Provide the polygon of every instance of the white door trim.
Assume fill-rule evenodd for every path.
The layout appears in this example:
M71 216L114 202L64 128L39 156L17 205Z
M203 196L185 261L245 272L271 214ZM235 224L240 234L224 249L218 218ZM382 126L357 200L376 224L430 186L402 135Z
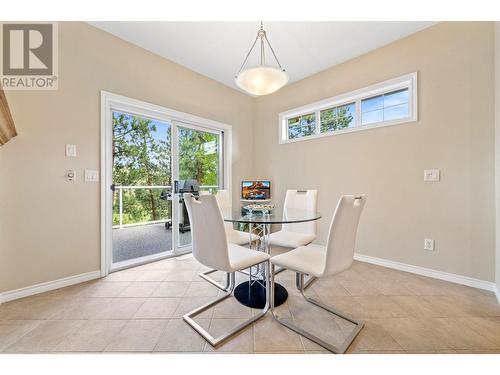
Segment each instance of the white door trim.
M112 171L110 167L112 160L112 131L111 110L117 110L149 117L168 122L176 122L192 126L224 132L224 156L223 160L224 166L223 187L231 193L232 169L232 126L227 124L193 115L150 103L101 90L101 203L101 268L101 278L109 274L111 263L112 235L111 231L112 219L111 193L110 186L112 182Z

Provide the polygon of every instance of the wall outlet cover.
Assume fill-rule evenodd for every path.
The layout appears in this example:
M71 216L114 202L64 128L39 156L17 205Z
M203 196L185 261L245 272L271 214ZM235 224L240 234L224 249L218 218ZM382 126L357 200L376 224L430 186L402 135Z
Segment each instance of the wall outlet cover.
M432 239L424 239L424 250L433 251L434 251L434 240Z

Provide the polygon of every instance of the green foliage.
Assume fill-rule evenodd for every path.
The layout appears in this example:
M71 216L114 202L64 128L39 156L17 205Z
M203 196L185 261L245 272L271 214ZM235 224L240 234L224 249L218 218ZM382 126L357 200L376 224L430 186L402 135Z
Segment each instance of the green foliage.
M288 122L288 130L290 139L303 137L314 134L316 130L316 117L315 113L308 114L289 119Z
M180 179L194 179L198 181L200 185L218 185L219 159L219 139L218 135L180 127L178 131L179 135L179 175Z
M325 110L321 112L321 126L320 131L323 132L340 130L349 127L353 119L353 117L349 110L349 105L342 106Z
M170 125L152 120L117 112L113 112L113 159L114 163L113 176L114 185L131 186L171 185L171 148ZM123 189L123 223L125 224L169 218L171 214L171 207L169 203L160 200L161 191L157 189ZM114 224L119 224L119 195L117 190L114 195Z
M113 111L113 181L116 186L171 186L171 125L167 123ZM197 179L201 185L218 185L219 155L220 141L218 135L210 133L179 127L179 179ZM171 219L171 202L159 198L163 189L152 189L122 189L123 215L123 224L127 224L157 220ZM114 193L113 216L113 225L119 224L119 193L118 188Z

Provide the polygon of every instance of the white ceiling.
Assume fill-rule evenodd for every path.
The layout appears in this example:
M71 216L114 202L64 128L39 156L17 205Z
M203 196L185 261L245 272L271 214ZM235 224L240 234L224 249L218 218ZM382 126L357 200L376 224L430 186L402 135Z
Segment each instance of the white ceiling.
M112 34L233 88L237 88L234 82L234 77L243 61L255 37L260 22L89 22L93 25ZM264 22L264 28L280 62L289 75L291 83L397 40L437 23L435 22ZM249 66L258 64L258 48L249 60Z

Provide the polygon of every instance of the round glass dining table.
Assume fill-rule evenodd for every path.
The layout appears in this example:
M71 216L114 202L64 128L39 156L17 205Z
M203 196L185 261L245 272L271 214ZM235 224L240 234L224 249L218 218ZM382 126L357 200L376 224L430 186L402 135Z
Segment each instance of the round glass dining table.
M299 209L294 209L288 208L282 211L276 208L265 210L251 210L240 207L227 212L223 213L223 218L225 222L241 224L248 224L248 228L244 230L249 232L249 242L252 249L265 252L270 255L270 242L271 226L274 224L289 224L309 222L318 220L322 217L319 212ZM265 269L263 265L259 265L250 269L248 273L249 277L249 281L241 283L235 288L234 295L239 302L246 306L258 309L264 308L266 300L266 287L267 279L265 273ZM275 283L275 307L282 304L288 299L288 293L285 287L278 283ZM250 233L255 234L259 237L259 241L250 241Z

